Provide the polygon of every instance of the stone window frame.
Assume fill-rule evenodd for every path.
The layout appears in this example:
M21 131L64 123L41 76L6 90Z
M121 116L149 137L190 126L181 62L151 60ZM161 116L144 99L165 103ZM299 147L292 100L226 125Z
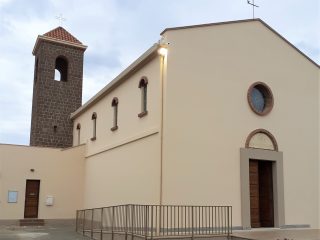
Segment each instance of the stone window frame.
M246 148L250 148L249 145L252 138L254 136L258 133L261 133L267 135L270 139L273 145L274 149L274 151L278 151L278 144L276 140L276 139L273 134L265 129L260 128L258 129L257 129L251 132L248 136L246 140L245 145Z
M140 88L141 92L141 111L138 115L139 118L141 118L147 115L148 114L147 107L147 92L148 78L145 76L144 76L140 79L139 83L138 88Z
M260 116L264 116L270 113L273 108L274 104L274 99L273 94L270 87L265 83L260 81L252 84L250 86L247 93L247 99L250 107L252 111L256 114ZM257 111L252 101L251 96L252 92L254 88L256 88L263 94L265 101L265 106L263 111L261 112Z
M91 139L92 141L96 140L96 135L97 121L97 113L95 112L94 111L91 118L93 122L93 135Z
M77 135L78 145L80 145L80 137L81 125L79 122L76 127L77 131Z
M118 129L118 105L119 101L117 97L114 97L112 100L111 105L113 109L113 127L109 130L114 131Z

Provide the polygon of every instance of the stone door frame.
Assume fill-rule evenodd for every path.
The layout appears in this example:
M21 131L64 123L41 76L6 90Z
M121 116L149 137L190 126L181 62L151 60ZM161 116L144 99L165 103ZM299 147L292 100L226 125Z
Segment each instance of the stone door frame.
M274 210L274 226L279 228L285 224L284 203L284 191L283 168L283 153L281 152L261 149L247 148L240 148L240 172L241 194L241 215L242 225L243 229L251 229L250 202L250 192L249 169L249 160L251 159L268 161L272 161L273 183Z

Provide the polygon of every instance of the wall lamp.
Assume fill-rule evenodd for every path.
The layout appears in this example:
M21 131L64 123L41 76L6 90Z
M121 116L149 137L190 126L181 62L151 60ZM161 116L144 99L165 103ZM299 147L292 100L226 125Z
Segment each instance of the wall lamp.
M166 55L167 57L168 49L164 47L160 47L162 48L159 48L158 52L161 56L165 57Z

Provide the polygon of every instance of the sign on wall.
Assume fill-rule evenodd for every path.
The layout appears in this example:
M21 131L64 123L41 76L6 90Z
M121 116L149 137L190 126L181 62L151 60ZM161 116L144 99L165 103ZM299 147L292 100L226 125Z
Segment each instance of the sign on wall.
M8 203L17 203L18 197L18 191L10 191L9 189L8 194Z

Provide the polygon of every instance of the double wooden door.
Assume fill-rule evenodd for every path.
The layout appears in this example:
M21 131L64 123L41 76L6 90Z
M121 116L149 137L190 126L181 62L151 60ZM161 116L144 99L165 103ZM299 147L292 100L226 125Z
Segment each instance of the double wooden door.
M273 190L272 161L250 160L249 164L250 178L250 202L251 224L251 228L268 227L274 227L274 213Z
M39 197L40 181L40 180L27 180L26 182L26 186L25 205L24 218L38 218Z

